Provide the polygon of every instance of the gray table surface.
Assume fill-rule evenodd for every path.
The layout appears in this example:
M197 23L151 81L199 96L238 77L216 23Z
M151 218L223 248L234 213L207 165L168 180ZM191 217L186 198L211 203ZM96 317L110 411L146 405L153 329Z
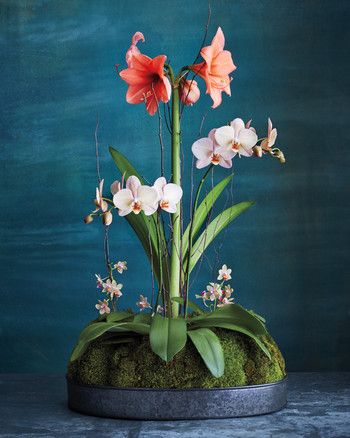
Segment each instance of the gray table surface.
M64 375L11 374L0 374L0 437L56 437L64 435L66 437L94 437L98 438L111 437L201 437L205 438L246 437L350 437L350 373L291 373L289 377L288 405L284 410L270 415L237 419L181 421L142 421L114 420L85 416L68 410L66 406L66 392Z

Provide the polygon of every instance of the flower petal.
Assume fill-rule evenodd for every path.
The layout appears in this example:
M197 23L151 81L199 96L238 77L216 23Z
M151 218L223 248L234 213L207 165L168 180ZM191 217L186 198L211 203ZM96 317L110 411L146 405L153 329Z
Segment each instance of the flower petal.
M165 199L171 203L177 204L180 200L182 198L183 192L182 188L178 185L173 183L170 183L165 186L163 190L164 194L164 199Z
M131 191L134 198L136 198L138 190L141 185L140 181L137 176L131 175L127 180L126 184L126 188L130 190Z
M196 167L197 169L201 169L207 166L211 163L211 156L209 156L209 157L201 159L198 159L196 162Z
M241 129L238 135L238 140L239 142L245 150L248 150L255 146L258 140L257 134L253 131L250 129L243 128L245 129Z
M158 198L158 193L156 189L152 187L146 186L142 186L138 187L137 198L141 203L141 207L143 211L144 209L145 214L148 215L152 214L157 210L158 206L157 202Z
M224 126L219 128L218 128L215 133L215 139L219 145L226 148L231 147L231 145L234 140L234 136L235 132L233 127L231 126Z
M214 148L214 145L212 140L206 137L200 139L193 143L192 148L192 152L196 158L200 160L202 159L206 159L211 156L212 153Z
M158 194L158 200L160 200L163 196L163 188L165 187L166 183L166 179L163 177L159 177L154 183L153 187L157 190Z
M235 118L230 124L234 131L234 137L237 141L239 132L243 129L245 129L245 125L242 119L240 118Z
M119 191L113 196L113 202L116 207L121 210L126 210L130 208L132 203L134 199L133 195L130 189L126 188Z

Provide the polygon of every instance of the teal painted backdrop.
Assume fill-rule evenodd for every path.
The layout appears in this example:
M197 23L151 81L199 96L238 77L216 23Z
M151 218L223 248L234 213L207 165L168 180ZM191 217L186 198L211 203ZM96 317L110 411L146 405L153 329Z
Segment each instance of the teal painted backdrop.
M114 63L122 64L133 33L139 29L147 38L141 49L152 57L163 52L177 68L193 61L202 39L207 13L207 1L133 0L63 0L1 0L1 86L0 91L1 113L1 194L0 229L1 371L35 372L42 371L63 371L71 349L82 326L96 315L94 307L98 294L95 289L94 272L103 272L102 231L97 223L85 226L81 219L90 209L96 182L93 134L98 113L102 174L109 183L118 175L108 154L108 146L112 145L129 154L140 171L151 181L158 176L159 161L156 117L149 117L143 107L125 104L126 85L116 77ZM239 303L266 316L269 327L286 356L289 370L349 370L349 272L347 259L349 216L348 178L349 166L349 35L350 5L348 1L223 0L212 2L212 17L208 39L212 38L218 25L223 26L227 42L238 68L234 75L231 98L225 97L219 109L210 111L211 99L204 95L196 106L185 111L183 149L187 168L191 160L190 146L196 137L203 114L207 111L204 133L237 116L252 118L259 132L264 132L268 114L279 130L279 146L286 152L287 164L281 167L276 160L235 159L234 201L256 199L256 205L236 221L211 250L196 278L193 290L199 291L211 278L211 269L219 267L216 254L233 268L233 283ZM114 259L128 259L129 269L123 278L125 294L122 299L124 306L132 306L138 293L150 294L151 280L148 266L139 245L124 221L116 219L111 231L111 248Z

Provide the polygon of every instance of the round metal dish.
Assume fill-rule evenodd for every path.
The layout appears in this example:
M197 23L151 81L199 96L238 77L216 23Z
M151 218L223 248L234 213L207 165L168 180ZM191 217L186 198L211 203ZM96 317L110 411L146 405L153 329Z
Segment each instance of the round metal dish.
M70 409L85 414L102 417L132 419L149 420L204 419L213 418L225 418L260 415L278 411L286 405L287 399L287 378L274 383L230 388L196 389L162 389L140 388L119 388L104 386L93 386L77 384L67 379L68 399L68 405Z

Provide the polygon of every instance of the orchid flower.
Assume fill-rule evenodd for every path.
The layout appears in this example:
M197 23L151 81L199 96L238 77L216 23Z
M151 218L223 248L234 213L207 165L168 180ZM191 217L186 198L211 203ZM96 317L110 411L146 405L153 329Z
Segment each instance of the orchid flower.
M216 34L213 39L210 46L204 47L201 50L201 55L204 60L204 62L190 66L190 69L203 79L206 84L206 93L210 95L213 100L213 104L212 108L218 107L222 101L222 97L221 95L223 91L230 96L231 94L230 85L231 79L229 76L236 68L233 62L231 53L225 49L224 51L225 39L222 29L219 27Z
M123 271L127 270L127 262L125 261L119 261L115 264L114 265L114 270L115 268L118 272L118 273L122 274L123 272Z
M119 73L120 77L128 84L128 88L126 96L126 101L131 104L138 104L144 102L147 110L150 115L154 115L157 111L160 100L165 103L170 100L171 92L171 85L169 80L164 73L164 66L166 59L166 55L160 55L152 59L152 58L140 53L136 46L137 41L144 38L140 31L133 36L132 45L127 53L127 59L128 67Z
M196 165L197 169L203 168L211 164L215 165L219 165L225 168L232 168L232 159L236 153L226 147L222 147L218 145L215 138L215 134L216 130L214 129L209 133L207 138L202 138L193 143L192 147L192 151L194 155L197 159Z
M277 129L275 128L273 128L272 122L270 118L268 118L268 133L267 138L264 138L261 143L261 146L264 151L270 151L272 147L275 143L277 136Z
M219 277L218 275L217 279L220 280L226 281L231 279L232 278L230 274L231 274L232 270L227 268L227 266L225 263L219 271Z
M221 289L220 285L216 283L210 282L206 289L207 289L207 296L210 301L214 301L220 297L221 295Z
M157 210L158 204L157 202L158 198L158 193L156 189L145 185L141 185L140 180L135 176L131 176L127 179L126 188L119 191L113 196L113 203L119 210L118 212L120 216L124 216L132 212L138 215L142 210L147 217L152 214Z
M95 204L97 208L95 209L93 213L95 213L101 209L103 211L101 212L106 212L108 208L108 205L106 201L104 200L103 199L103 191L104 179L102 179L99 184L99 187L96 188L96 198L94 201Z
M183 79L180 83L179 90L180 99L185 105L189 105L191 106L195 103L197 102L200 97L200 91L198 87L198 85L196 81L192 79L192 80Z
M234 300L233 298L229 298L223 297L219 299L219 304L218 302L217 307L219 307L220 308L226 306L224 305L234 304Z
M218 128L215 132L215 139L219 145L233 151L234 155L238 154L242 156L250 157L253 153L252 148L257 144L258 138L253 128L246 128L244 123L242 119L236 118L231 122L229 126L225 126Z
M108 300L104 299L103 301L99 300L98 299L98 304L95 305L95 308L100 311L98 312L102 315L106 313L107 314L109 314L111 310L108 305Z
M103 289L103 281L100 275L96 274L95 273L96 281L96 287L100 289Z
M148 299L142 295L140 295L139 300L136 304L140 309L140 311L142 311L147 308L151 308L151 306L148 302Z
M122 294L121 290L123 286L122 284L117 284L115 280L106 279L108 280L102 284L103 288L102 292L103 292L107 293L110 297L112 299L115 297L119 298Z
M155 182L153 187L157 190L158 195L159 207L164 210L170 213L176 213L177 209L177 205L180 201L182 197L183 193L182 189L179 185L171 183L167 183L165 177L159 177Z

